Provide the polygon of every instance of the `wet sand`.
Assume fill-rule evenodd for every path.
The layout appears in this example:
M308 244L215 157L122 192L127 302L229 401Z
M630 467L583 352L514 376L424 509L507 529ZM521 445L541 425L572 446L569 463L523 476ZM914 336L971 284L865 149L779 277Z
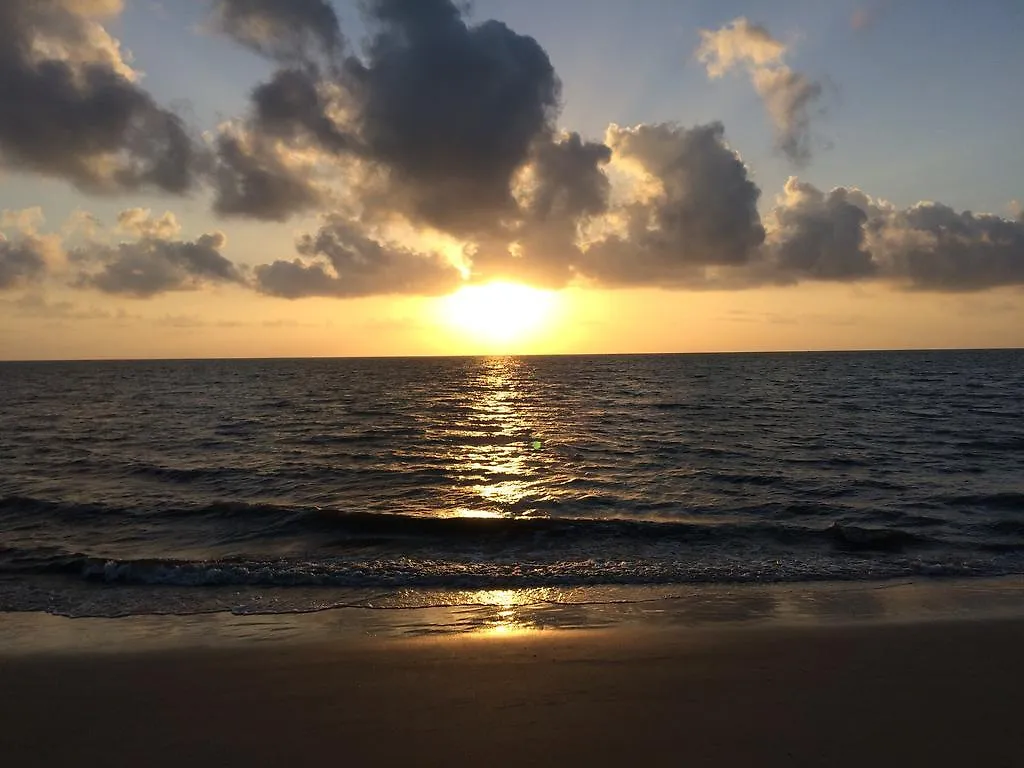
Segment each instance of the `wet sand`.
M843 625L675 627L497 633L415 638L341 637L336 641L243 642L224 647L193 645L140 652L0 654L0 751L4 766L252 766L329 764L341 766L566 765L806 766L1021 765L1020 715L1024 707L1024 620L974 618L951 621L871 622Z

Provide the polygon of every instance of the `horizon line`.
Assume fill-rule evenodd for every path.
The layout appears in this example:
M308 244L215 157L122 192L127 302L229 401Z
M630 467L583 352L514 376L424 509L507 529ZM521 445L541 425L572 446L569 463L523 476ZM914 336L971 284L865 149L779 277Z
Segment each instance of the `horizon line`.
M45 363L186 362L237 362L321 360L396 360L429 359L522 358L585 357L640 357L673 356L750 355L846 354L933 352L991 352L1024 350L1024 346L997 347L935 347L815 349L744 350L681 351L661 352L573 352L551 353L490 353L442 354L341 355L335 355L228 357L106 357L0 359L0 364Z

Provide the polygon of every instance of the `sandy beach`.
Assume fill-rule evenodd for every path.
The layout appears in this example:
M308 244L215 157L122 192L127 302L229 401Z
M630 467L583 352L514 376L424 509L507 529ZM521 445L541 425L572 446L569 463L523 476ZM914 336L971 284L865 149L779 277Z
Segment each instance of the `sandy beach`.
M8 653L0 657L0 752L5 766L102 765L106 766L407 765L670 765L707 766L1020 765L1019 713L1024 710L1024 619L971 618L948 621L650 628L622 626L599 630L494 633L417 638L343 637L335 641L242 642L222 647L182 646L136 652Z

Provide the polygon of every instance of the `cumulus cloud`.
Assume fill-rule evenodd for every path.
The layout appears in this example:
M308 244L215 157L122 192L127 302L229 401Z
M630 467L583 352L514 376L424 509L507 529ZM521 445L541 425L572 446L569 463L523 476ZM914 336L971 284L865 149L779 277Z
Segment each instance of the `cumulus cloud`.
M812 152L811 113L814 104L822 96L822 85L791 69L783 60L789 49L786 45L772 36L764 26L750 23L746 18L741 17L716 31L702 30L697 56L705 66L709 77L718 78L739 67L745 68L776 129L776 144L794 163L805 163L810 159Z
M419 253L396 243L370 237L355 223L340 217L330 217L315 235L306 235L298 241L297 250L302 257L290 261L280 260L255 268L256 288L265 294L292 299L314 296L353 297L387 294L441 294L455 288L462 280L461 273L438 253Z
M173 239L180 227L170 213L156 220L146 213L135 209L121 213L119 220L120 229L136 235L138 239L113 245L94 242L72 249L69 255L71 260L82 268L77 284L109 293L144 299L165 292L195 290L208 284L243 283L244 277L240 269L220 253L226 245L226 237L220 232L205 234L192 241Z
M22 288L30 284L40 282L63 261L63 251L59 237L38 231L44 222L43 210L39 206L20 210L5 210L0 213L0 241L0 291ZM14 236L9 238L5 232Z
M1024 284L1024 221L966 211L958 212L944 204L924 202L903 209L870 197L857 189L840 187L826 193L809 184L791 177L767 221L768 235L762 262L756 265L763 279L790 282L805 280L857 281L873 278L903 289L948 292L969 292Z
M46 273L47 267L45 243L38 238L26 237L14 243L0 233L0 290L7 290L22 287L31 282L39 281Z
M614 212L613 221L619 229L589 245L578 268L581 274L605 285L682 285L701 280L706 267L743 265L753 258L765 235L756 206L760 192L737 153L725 145L723 125L716 123L687 129L671 124L643 125L633 128L610 127L607 140L617 159L638 171L640 197Z
M214 210L221 215L245 217L268 221L284 221L295 214L322 207L326 191L317 184L310 164L277 141L262 135L225 127L216 139L217 159L213 179L215 193Z
M113 0L5 0L0 5L0 159L7 166L69 180L82 189L111 192L150 186L179 194L191 186L197 165L197 152L179 117L157 105L137 83L137 75L116 42L98 20L121 11L121 3Z
M612 149L603 143L584 140L577 132L537 142L530 160L522 169L514 185L518 213L515 222L497 236L477 243L470 258L474 279L514 278L554 288L563 287L573 279L575 266L580 260L581 228L608 212L611 183L604 169L612 159Z
M546 52L535 39L515 32L496 20L470 26L450 0L371 0L367 5L375 33L366 62L350 61L351 90L361 107L357 119L360 137L372 158L384 165L408 198L412 214L426 222L450 230L478 230L483 222L514 208L510 185L518 169L528 160L533 143L551 132L559 105L560 83Z
M372 167L367 177L386 184L387 209L447 231L470 232L493 229L503 216L515 214L512 184L519 170L529 161L535 143L553 134L553 123L559 107L560 85L546 52L533 38L515 33L499 21L470 24L451 0L368 0L363 5L371 35L364 57L342 55L342 39L335 14L327 3L311 2L292 5L271 0L220 3L219 27L234 39L269 56L281 65L270 80L254 89L249 130ZM267 37L288 41L286 55L260 41ZM318 41L321 57L302 52L311 38ZM281 39L267 30L286 30Z
M160 108L142 88L130 55L102 24L122 11L122 0L6 0L0 4L0 161L9 167L67 179L84 189L108 192L150 187L183 194L200 178L211 190L216 214L282 222L298 214L320 213L321 229L298 240L294 254L246 273L224 256L225 238L219 231L184 239L175 216L134 207L121 212L112 231L82 212L63 231L77 246L67 253L59 236L40 233L41 211L4 212L0 225L0 289L67 277L61 265L69 256L78 272L76 285L136 298L230 282L281 297L440 293L468 280L504 277L557 288L576 282L602 286L739 287L819 281L878 281L911 290L972 291L1024 283L1024 220L957 211L935 202L900 209L848 186L825 191L793 177L761 220L759 189L719 123L687 127L666 123L610 128L600 141L557 127L562 88L547 53L537 41L494 20L475 22L453 0L363 0L367 38L361 54L351 50L329 0L210 0L212 29L272 63L272 73L250 91L246 113L220 125L200 152L175 114ZM703 31L697 55L713 78L738 69L748 73L776 128L778 147L798 163L811 157L811 119L822 86L786 65L787 45L742 17L715 31ZM459 265L422 242L463 249Z
M866 195L855 189L837 188L826 194L810 184L791 177L786 184L777 206L768 219L769 236L767 247L771 259L783 279L851 280L872 277L878 268L867 245L866 223L870 212L877 216L879 210Z
M117 217L117 228L120 232L140 238L170 240L179 233L181 228L175 216L168 211L158 217L154 217L150 209L133 208L121 211Z
M1024 222L987 214L974 214L968 211L958 212L945 205L936 203L920 203L907 209L890 211L869 224L869 241L877 259L885 272L904 286L912 289L955 292L977 291L1003 286L1024 286Z

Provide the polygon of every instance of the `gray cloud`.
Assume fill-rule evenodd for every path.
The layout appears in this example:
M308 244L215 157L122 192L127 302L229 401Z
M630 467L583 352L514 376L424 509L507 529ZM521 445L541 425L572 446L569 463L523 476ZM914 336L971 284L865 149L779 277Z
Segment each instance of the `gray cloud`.
M1024 285L1024 222L987 214L974 214L968 211L958 212L947 206L935 203L921 203L906 209L889 211L883 216L869 222L869 242L886 274L911 289L954 292L978 291L997 287Z
M22 287L31 282L41 280L47 272L46 252L47 248L46 242L34 236L25 236L15 243L0 235L0 290L5 290Z
M241 216L270 221L284 221L295 214L321 207L324 200L324 191L316 185L311 169L288 159L288 151L265 137L224 129L216 139L217 161L213 176L215 193L214 210L223 216Z
M510 188L514 174L529 159L532 143L550 133L559 106L560 84L545 50L531 37L519 35L497 20L469 26L450 0L371 0L366 3L376 34L370 45L366 62L351 60L347 69L355 99L360 106L358 129L369 155L389 169L393 183L404 190L414 215L435 226L456 231L475 230L514 207Z
M192 242L169 238L166 223L146 226L136 216L121 216L133 220L135 231L141 235L140 239L111 246L93 242L69 251L70 260L84 269L76 285L98 289L107 293L144 298L171 291L195 290L209 283L243 283L241 270L220 253L226 245L226 236L218 232L202 235ZM169 231L178 231L174 225Z
M337 17L330 3L325 0L215 0L213 13L215 28L242 45L262 55L285 62L308 61L311 49L317 49L320 54L328 58L338 55L344 47L344 40Z
M551 135L559 106L560 84L545 50L532 38L517 34L498 21L469 25L451 0L368 0L363 4L371 34L364 58L338 55L340 33L334 12L323 3L311 3L317 13L284 11L284 3L261 0L254 15L251 2L232 2L220 5L220 27L235 39L284 63L271 79L254 90L249 130L308 147L315 147L340 160L368 165L378 195L365 195L364 206L379 206L441 229L463 233L494 229L502 218L516 213L511 183L530 156L535 143ZM287 57L253 42L252 19L258 19L256 39L263 40L265 30L285 28L293 31L285 39L300 41L321 32L331 44L331 58L293 54L290 42ZM242 23L225 23L224 7L246 7Z
M328 114L335 106L331 96L325 93L328 85L320 80L319 70L313 67L279 69L269 81L256 87L252 94L254 123L260 131L274 137L301 143L313 143L333 154L356 148L356 140Z
M157 106L150 96L134 82L135 74L121 55L120 46L96 19L119 12L120 0L5 0L0 5L0 160L10 167L63 178L86 190L112 192L149 186L180 194L192 185L198 160L195 148L178 116Z
M827 192L792 178L763 224L758 211L759 190L718 122L688 129L669 124L611 127L602 143L554 129L560 106L560 82L541 44L496 21L470 22L453 0L364 0L368 36L363 55L351 53L328 0L212 0L214 29L274 63L274 74L251 90L248 114L220 128L207 155L196 148L177 116L159 107L141 87L128 57L100 22L121 11L121 0L6 0L0 4L0 161L11 167L67 179L84 189L110 192L147 187L185 193L198 177L213 188L216 213L282 222L299 213L332 211L319 231L298 241L296 257L257 267L252 287L266 294L288 297L442 292L460 284L460 272L442 256L399 245L395 233L426 226L462 239L472 280L507 277L558 288L579 280L602 286L741 287L814 281L874 280L918 291L974 291L1024 283L1024 221L958 211L933 202L900 209L843 186ZM74 235L89 242L70 253L82 273L77 284L131 296L147 296L214 283L245 283L247 277L223 255L224 239L218 232L182 241L175 217L131 208L119 217L118 230L129 242L101 245L86 228ZM714 78L740 67L749 74L776 128L778 146L798 163L811 156L812 114L822 87L786 65L787 46L760 26L739 18L720 30L703 32L698 56ZM59 239L27 227L15 241L0 238L0 289L44 279L64 255Z
M776 144L792 161L799 164L806 163L812 155L811 109L822 94L821 84L790 68L783 62L788 49L786 45L772 36L764 26L750 23L747 19L741 17L716 31L702 30L697 56L705 66L710 77L717 78L740 66L746 69L776 129Z
M877 213L867 196L857 190L838 188L826 194L812 185L791 177L786 184L784 192L768 223L770 232L768 246L770 257L785 278L791 276L793 280L807 279L828 280L855 280L873 276L878 269L867 246L867 235L864 226L872 209Z
M483 239L472 256L473 279L515 278L550 287L562 287L573 279L573 267L580 261L579 230L582 223L607 213L612 184L604 169L612 157L612 149L603 143L586 141L574 132L554 139L546 139L535 144L531 161L525 167L518 184L517 195L519 208L517 222L498 237Z
M314 235L306 235L298 241L297 250L304 259L281 260L255 268L257 290L265 294L292 299L315 296L326 296L344 298L388 294L440 294L453 289L461 282L461 274L439 254L423 254L398 245L370 237L356 224L339 217L333 217Z
M573 220L583 215L598 215L607 210L611 184L603 168L612 159L612 149L603 143L585 141L576 133L570 133L558 140L540 142L536 148L532 165L532 190L526 206L531 217L540 221Z
M949 292L970 292L1002 287L1024 285L1024 221L954 209L939 203L922 203L902 209L872 198L857 189L839 187L826 194L810 184L790 178L776 208L767 219L769 234L761 259L750 267L751 284L808 280L856 281L874 279L909 290Z
M611 127L608 140L618 160L636 166L645 176L646 198L633 202L614 212L623 224L621 230L589 245L577 270L584 276L606 285L682 285L703 282L705 267L746 265L755 255L765 236L757 208L760 191L748 177L747 169L738 155L724 143L724 129L719 122L687 129L670 124L644 125L630 129Z

